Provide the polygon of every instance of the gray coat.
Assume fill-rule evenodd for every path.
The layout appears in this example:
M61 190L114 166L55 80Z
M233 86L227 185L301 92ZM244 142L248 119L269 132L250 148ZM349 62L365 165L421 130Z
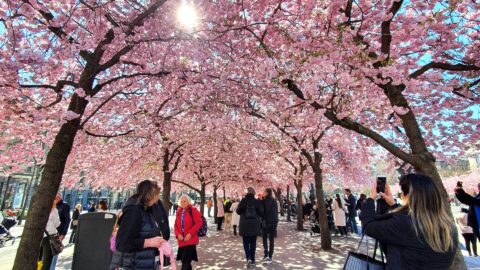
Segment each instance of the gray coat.
M236 211L240 215L239 234L242 236L257 236L261 231L261 220L260 218L263 214L263 208L261 203L256 199L255 199L253 194L247 194L241 201ZM245 213L247 206L253 204L256 211L256 217L252 219L245 218Z

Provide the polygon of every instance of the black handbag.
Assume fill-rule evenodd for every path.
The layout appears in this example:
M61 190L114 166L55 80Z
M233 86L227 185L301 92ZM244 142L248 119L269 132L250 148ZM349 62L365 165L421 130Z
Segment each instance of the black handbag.
M123 269L127 270L134 269L136 252L125 252L115 251L113 253L110 265L110 269L112 270Z
M51 247L52 255L55 256L59 254L63 251L64 247L63 243L62 242L57 234L51 235L45 230L45 232L47 235L50 247Z
M380 246L381 261L375 259L377 248L380 245L376 239L373 257L368 256L368 236L367 239L367 254L359 253L359 249L364 239L365 235L362 235L362 237L356 251L354 252L349 252L343 268L345 270L382 270L386 269L386 264L384 260L384 256L383 251Z

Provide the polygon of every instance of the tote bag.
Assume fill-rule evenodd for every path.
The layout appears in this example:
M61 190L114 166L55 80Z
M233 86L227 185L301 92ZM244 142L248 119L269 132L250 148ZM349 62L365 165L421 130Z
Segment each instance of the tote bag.
M366 241L367 247L367 254L359 253L359 249L364 239L365 235L363 235L358 246L356 252L349 252L343 268L345 270L382 270L386 269L386 264L384 261L384 257L382 249L380 248L381 257L381 261L375 259L377 249L378 245L378 241L376 239L373 257L370 257L368 254L369 245L368 244L368 236Z

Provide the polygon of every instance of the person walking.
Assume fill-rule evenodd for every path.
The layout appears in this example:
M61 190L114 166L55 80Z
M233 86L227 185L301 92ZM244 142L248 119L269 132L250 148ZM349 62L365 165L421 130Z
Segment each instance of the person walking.
M401 197L404 204L398 207L381 217L376 213L374 201L377 195L375 182L371 190L370 197L363 203L360 218L365 234L378 240L381 246L385 246L386 264L386 270L408 269L425 270L429 269L444 270L450 269L455 256L458 243L456 226L448 213L448 206L443 202L444 198L440 190L430 177L418 174L410 174L401 177L399 182L401 191ZM384 193L380 194L390 207L396 203L387 184Z
M225 227L226 231L230 232L231 230L231 225L232 215L231 204L232 206L231 198L227 198L227 199L224 203L224 208L225 216L224 214L225 220Z
M217 231L219 231L223 230L222 227L222 222L223 224L225 214L224 209L223 198L218 198L217 203Z
M81 204L77 204L75 207L75 209L72 215L71 230L72 230L71 235L69 241L69 243L75 243L76 232L78 225L78 220L82 209L82 205Z
M351 189L347 188L343 191L345 191L346 201L346 205L348 213L347 214L347 225L352 231L352 233L354 233L358 235L358 230L356 220L357 215L356 206L357 201L356 200L355 196L352 194Z
M240 216L239 229L239 233L243 240L243 244L247 263L247 267L254 266L255 264L255 259L256 241L257 237L261 230L261 222L260 217L263 216L263 208L259 201L255 197L255 190L251 187L247 187L247 193L240 203L236 211Z
M61 223L57 208L56 207L57 201L56 197L52 204L52 206L47 223L41 244L42 250L41 261L42 259L42 266L41 270L49 270L53 265L53 269L56 267L52 264L53 258L52 249L50 245L49 237L58 235L57 227L61 226Z
M232 224L233 232L234 236L237 236L237 229L239 226L240 217L236 211L239 205L239 200L237 199L235 199L232 204L231 208L232 212Z
M181 270L192 270L192 261L198 261L196 246L199 242L198 230L202 227L202 222L201 215L197 208L191 205L191 199L186 195L181 195L179 205L180 207L176 214L175 227L175 235L178 241L178 245L179 247L176 259L182 261L182 266Z
M472 227L468 226L468 209L464 208L462 208L460 214L456 215L455 219L459 227L466 244L466 248L469 254L469 256L472 256L472 247L473 249L473 253L476 258L478 256L477 251L477 240L472 228Z
M136 270L155 269L160 263L154 259L159 255L159 248L165 240L163 235L162 224L165 223L164 219L158 219L155 214L155 210L159 203L160 189L155 181L148 180L144 180L137 185L136 194L129 198L122 209L122 214L118 220L118 229L115 242L116 251L114 252L110 266L110 269L123 268L121 269Z
M267 188L264 194L266 198L262 201L264 212L262 218L262 223L263 235L262 233L264 252L264 256L263 261L269 264L273 263L272 262L272 258L274 250L274 240L276 233L278 222L278 206L275 200L273 199L272 190L271 188Z
M211 197L210 197L207 202L208 213L208 217L211 217L211 210L213 206L213 201Z
M346 214L345 207L339 194L335 194L335 198L333 201L333 208L332 206L334 218L334 223L341 235L346 237L348 234L347 235L346 222Z

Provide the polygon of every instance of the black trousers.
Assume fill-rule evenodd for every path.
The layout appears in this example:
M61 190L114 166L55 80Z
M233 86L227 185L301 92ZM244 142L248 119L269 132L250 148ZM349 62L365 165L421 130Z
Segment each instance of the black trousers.
M48 237L44 237L42 240L42 257L41 255L42 261L42 266L41 270L49 270L52 263L53 256L49 241Z
M76 228L72 228L71 237L70 235L69 243L75 243L76 235Z
M234 236L237 236L237 225L233 225Z
M274 239L276 234L276 230L275 226L269 226L271 227L264 228L263 231L263 236L262 234L263 241L264 253L264 257L272 258L274 250Z
M220 230L222 226L224 218L225 217L217 217L217 230Z
M473 249L473 253L476 257L478 255L477 252L477 239L474 233L467 233L466 234L462 234L465 240L467 250L470 255L472 254L471 249L471 245Z

